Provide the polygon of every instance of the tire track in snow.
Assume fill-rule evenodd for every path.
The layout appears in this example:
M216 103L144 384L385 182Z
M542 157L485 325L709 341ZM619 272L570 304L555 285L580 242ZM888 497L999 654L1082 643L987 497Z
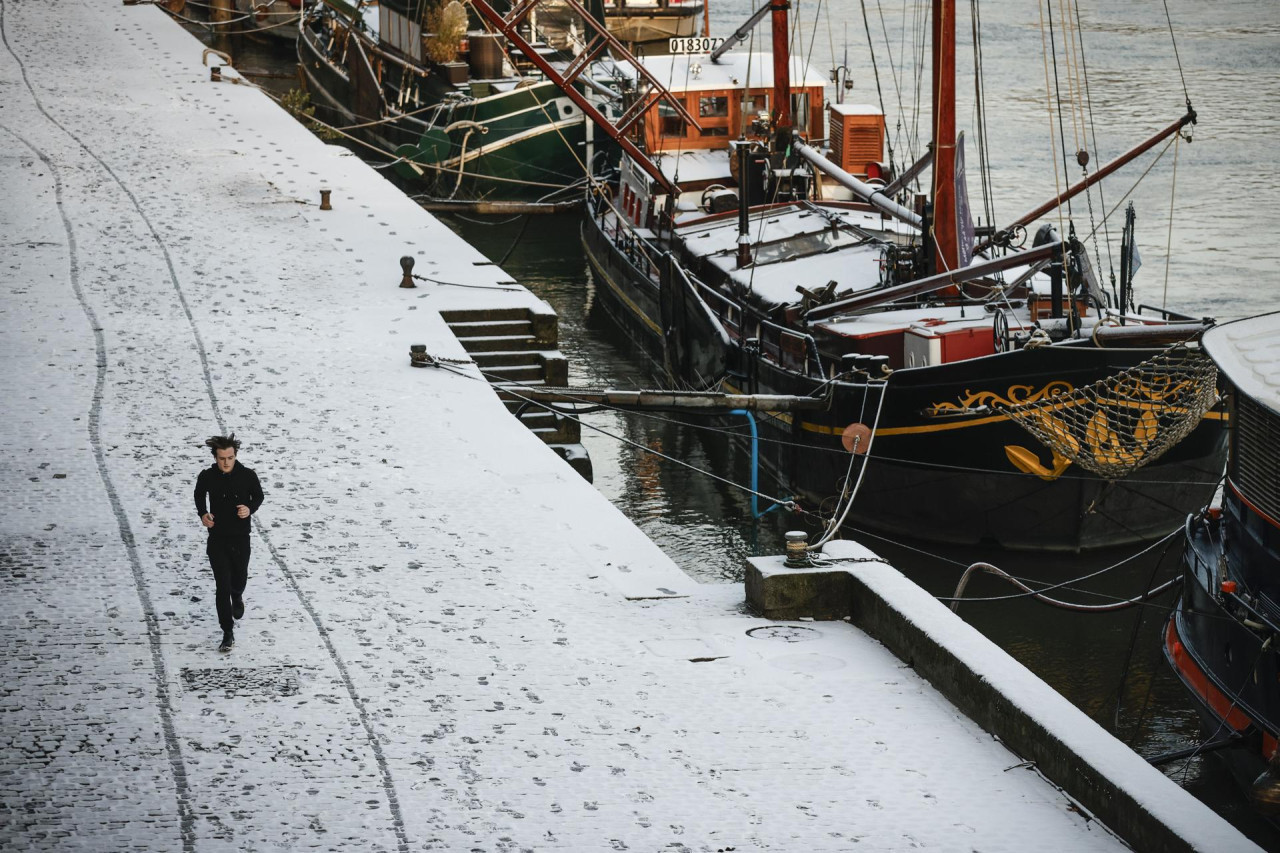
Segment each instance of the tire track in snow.
M99 469L129 555L136 586L145 611L166 743L177 785L184 851L194 851L194 818L189 805L189 785L172 717L172 707L168 692L165 667L160 646L159 627L127 516L108 472L99 433L101 397L106 378L106 352L103 331L81 287L72 226L62 204L62 186L57 169L49 157L15 132L8 130L46 163L54 177L59 212L67 233L73 289L93 328L97 353L97 380L90 416L90 437ZM383 789L388 801L399 852L408 853L409 846L399 801L385 756L361 698L326 626L271 540L265 527L254 517L253 524L280 572L311 620L339 674L360 721L380 772ZM30 93L35 106L46 119L71 139L112 178L129 200L155 242L165 262L173 288L191 330L212 412L222 434L227 429L213 384L203 340L178 277L171 254L132 190L86 142L47 113L28 77L25 65L9 43L4 18L5 0L0 0L0 38L20 69L25 86Z

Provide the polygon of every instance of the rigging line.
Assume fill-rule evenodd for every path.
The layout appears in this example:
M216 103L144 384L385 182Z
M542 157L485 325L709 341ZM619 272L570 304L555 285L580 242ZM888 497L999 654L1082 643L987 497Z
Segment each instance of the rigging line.
M923 117L923 92L926 81L925 63L927 34L930 29L931 12L924 6L917 6L917 13L914 17L915 33L913 37L913 47L916 58L914 67L915 79L915 97L912 121L913 132L917 141L916 148L920 148L920 128Z
M1046 104L1049 120L1051 161L1053 165L1056 197L1062 197L1061 178L1058 171L1058 157L1054 150L1055 146L1053 123L1053 93L1054 89L1050 82L1049 65L1049 47L1046 41L1044 8L1038 4L1039 9L1040 23L1040 31L1042 43L1042 58L1044 69ZM1059 224L1059 234L1065 234L1065 228L1062 217L1061 204L1057 208Z
M1167 152L1170 146L1174 144L1174 139L1170 139L1144 171L1135 181L1122 197L1104 217L1101 224L1105 224L1109 219L1124 203L1154 167L1163 157ZM1093 231L1083 239L1087 240L1093 238ZM1175 139L1178 137L1175 133Z
M252 17L252 13L243 14L238 17L228 19L224 21L202 21L198 19L188 18L161 5L160 7L164 12L181 21L204 29L212 33L234 35L245 34L250 31L240 31L232 32L221 29L227 24L238 23L247 20Z
M623 436L618 435L560 410L557 413L586 427L614 439L725 484L749 494L756 496L789 509L796 508L796 503L790 499L781 499L753 489L678 459ZM435 361L434 366L473 381L488 383L487 379L440 361ZM527 404L554 411L550 404L544 403L522 395L508 386L504 386L504 391L521 400ZM485 373L477 368L477 373Z
M1168 0L1163 0L1163 4L1174 53L1179 75L1184 93L1184 98L1189 106L1190 101L1176 40L1168 7Z
M820 540L808 549L815 550L829 540L844 522L856 498L870 461L870 453L874 442L875 430L881 415L884 401L887 395L888 385L887 379L881 386L879 399L875 416L868 440L867 450L858 474L858 478L848 496L847 502L843 513L839 515L839 521L835 521L834 512L832 525ZM850 469L851 474L853 461L859 455L855 452L851 452ZM860 421L865 413L866 395L863 395L863 410L860 414ZM846 474L846 489L848 477Z
M869 26L865 0L860 0L862 15L870 56L880 109L882 114L887 115L874 47L872 43L872 38ZM893 141L891 136L886 133L889 156L889 165L891 173L896 171ZM837 82L837 86L841 85Z
M830 539L843 523L853 503L853 496L848 494L850 481L857 453L851 452L848 467L845 475L841 482L841 492L833 509L829 525L819 541L806 547L806 551L819 551L823 543ZM863 422L865 418L867 396L865 392L860 402L860 409L857 422ZM858 478L859 486L866 467L865 460ZM848 498L844 511L840 512L840 503ZM880 403L882 403L884 394L882 390ZM879 407L876 414L878 421ZM856 486L853 492L856 496Z
M384 118L361 123L335 127L334 130L340 131L360 129L384 124L402 119L415 117L425 112L434 111L438 113L443 109L443 103L438 102L423 107L419 109L404 113L396 111ZM427 124L433 126L436 118L434 116Z
M1182 581L1181 576L1176 577L1154 589L1150 589L1136 597L1106 604L1090 605L1064 601L1046 596L991 564L986 562L976 562L968 567L957 586L954 596L947 598L939 597L939 600L950 600L952 612L957 612L961 602L966 600L975 601L979 599L964 599L963 591L972 575L976 572L981 571L1007 581L1025 591L1025 596L1059 608L1077 612L1087 612L1092 613L1113 612L1141 604L1148 598L1159 595Z
M836 57L834 46L834 29L831 22L830 13L831 4L827 3L824 8L829 45L829 54L831 58L833 68L835 67ZM843 45L847 57L847 47L848 43L847 32L847 22L844 22ZM841 100L842 98L839 80L833 80L833 84L837 87L837 99ZM848 75L847 67L844 74Z
M1096 127L1093 120L1094 113L1092 107L1091 95L1083 37L1083 26L1079 19L1079 3L1075 6L1077 17L1077 29L1080 41L1080 57L1083 79L1085 104L1089 137L1094 155L1099 154L1100 150L1097 140ZM1114 261L1112 255L1109 232L1104 221L1103 226L1103 243L1108 251L1108 263L1113 289L1115 281ZM1097 232L1092 205L1092 186L1086 190L1090 208L1091 234ZM1100 181L1097 185L1100 206L1106 211L1104 182ZM1097 255L1097 243L1095 239L1095 255ZM1097 263L1101 271L1100 256Z
M983 211L987 218L988 224L994 226L994 196L992 188L990 171L988 127L985 94L985 65L983 60L981 15L979 0L971 0L971 23L974 60L975 94L975 106L977 114L977 138L979 162L979 178L983 202Z
M817 0L818 4L815 13L815 23L811 35L808 53L806 57L803 71L807 74L808 70L812 63L812 58L815 47L818 32L821 28L818 18L821 14L824 8L823 0ZM829 40L833 38L829 24L827 28ZM832 46L832 56L834 62L834 50ZM802 125L807 127L807 121ZM797 18L799 17L797 8Z
M845 525L845 530L854 533L859 539L872 538L904 550L913 552L941 563L958 567L966 567L970 564L940 555L875 532L852 525ZM1114 601L1125 600L1101 592L1082 589L1073 585L1077 580L1067 580L1061 589L1095 597L1108 598ZM1169 612L1176 608L1172 605L1163 605L1148 601L1135 605L1146 609ZM817 513L797 507L796 512L802 515L820 517ZM1019 577L1018 579L1028 583L1043 583L1034 579ZM980 598L966 598L967 603L988 600ZM1225 621L1234 621L1227 617L1214 617ZM1025 595L1001 597L1006 598L1026 597ZM948 600L943 597L937 600Z
M1061 149L1064 178L1068 167L1068 159L1062 113L1063 101L1060 86L1061 75L1058 70L1056 47L1056 39L1051 7L1052 0L1045 0L1046 6L1050 6L1049 25L1049 55L1053 61L1053 95L1056 100L1059 141ZM1060 204L1058 208L1059 224L1059 232L1065 237L1067 233L1062 218L1062 209ZM1071 200L1068 198L1066 202L1067 207L1066 214L1069 220L1072 216Z
M859 541L863 538L872 538L904 550L914 552L943 564L947 564L958 567L968 567L968 563L945 557L878 533L851 525L846 525L844 529L857 535ZM1073 585L1075 581L1069 579L1061 589L1095 597L1108 598L1114 601L1124 600L1101 592L1082 589ZM1162 605L1147 601L1135 606L1169 613L1175 608L1170 605ZM798 507L797 512L803 515L818 517L816 513ZM1017 578L1027 583L1044 583L1044 582L1024 577ZM986 600L978 598L966 598L964 601L975 602ZM948 600L939 596L938 600Z
M1026 593L978 598L937 597L942 601L958 601L981 602L1014 600L1044 593L1088 580L1114 570L1128 563L1168 541L1174 537L1183 533L1180 527L1139 551L1111 565L1076 578L1052 584L1030 593Z
M1116 702L1112 719L1112 729L1117 732L1120 727L1120 718L1129 674L1140 631L1145 617L1145 609L1139 608L1131 635L1123 669L1116 691ZM1152 693L1152 681L1148 679L1146 695L1136 720L1124 742L1132 747ZM1153 566L1146 586L1150 588L1173 544L1171 540Z
M874 457L881 461L947 470L964 471L979 473L1002 474L1012 477L1031 478L1040 476L1021 471L1003 471L993 468L984 468L936 462L925 462L915 459L900 457ZM1143 485L1177 485L1182 484L1208 486L1218 484L1221 479L1191 481L1180 479L1178 480L1143 480ZM1095 475L1072 475L1064 474L1055 479L1064 480L1098 481ZM833 452L842 452L834 448L827 448Z
M898 76L898 70L893 59L894 55L885 20L882 6L878 0L876 5L886 52L888 60L888 64L898 109L895 124L895 135L906 134L907 130L903 125L903 120L907 113L902 101L902 89ZM902 139L907 151L908 162L914 162L914 148L909 139ZM871 38L870 31L868 25L868 52L874 57L876 50ZM899 50L899 56L905 55L905 51Z
M1074 148L1078 151L1082 149L1081 136L1082 117L1080 113L1081 101L1079 97L1078 60L1076 53L1076 39L1073 18L1069 13L1073 0L1061 0L1059 7L1059 16L1064 44L1063 57L1066 68L1066 78L1068 90L1068 112L1072 119Z
M519 231L513 240L510 247L497 262L498 266L504 265L519 244L523 236L532 217L526 214L523 218Z
M790 28L788 35L788 65L792 57L803 55L802 48L803 42L802 25L802 17L800 11L801 0L794 0L795 14L789 16Z
M1182 133L1178 131L1174 137L1174 154L1172 183L1170 195L1170 211L1168 225L1162 303L1162 308L1167 308L1167 301L1169 274L1171 263L1171 247L1176 195L1176 188L1178 157Z
M942 563L964 568L967 563L943 556L886 536L852 525L846 525L844 530L852 532L861 538L866 537L876 539L902 549L914 552Z

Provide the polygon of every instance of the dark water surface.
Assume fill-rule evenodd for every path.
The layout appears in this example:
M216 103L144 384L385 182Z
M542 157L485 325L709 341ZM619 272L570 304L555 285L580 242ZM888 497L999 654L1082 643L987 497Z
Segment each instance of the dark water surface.
M1181 116L1188 95L1200 115L1191 144L1179 142L1136 187L1132 185L1157 156L1151 152L1110 180L1105 194L1072 203L1077 231L1087 235L1130 189L1138 211L1138 239L1144 263L1137 280L1139 301L1229 319L1276 309L1280 294L1274 247L1280 228L1280 183L1272 164L1280 118L1280 4L1255 0L1225 4L1168 0L1183 75L1174 59L1163 2L1079 2L1092 113L1075 122L1062 115L1073 169L1054 172L1049 123L1043 54L1040 4L1018 0L989 0L982 4L984 70L996 221L1008 221L1081 177L1073 152L1087 146L1095 166ZM754 521L745 492L646 451L655 450L735 483L750 481L750 458L733 439L744 430L684 423L688 418L602 412L586 416L587 423L613 435L584 429L583 441L594 460L596 486L691 575L706 583L740 582L744 556L781 552L783 530L802 525L778 511ZM1023 599L965 603L959 613L1141 755L1152 756L1198 743L1201 735L1191 703L1161 657L1159 635L1172 603L1168 597L1121 613L1080 615ZM578 238L578 217L566 216L478 220L448 217L451 226L556 309L572 384L626 388L653 387L647 363L597 309ZM1135 550L1075 556L1017 554L861 538L933 594L950 596L964 567L977 560L990 561L1016 575L1063 582L1120 562ZM928 84L918 90L911 46L924 22L915 6L866 4L899 163L912 146L910 127L928 127ZM802 1L792 11L803 21L803 45L824 72L847 49L855 87L845 100L876 103L878 97L858 0ZM1215 755L1167 764L1163 770L1265 846L1280 851L1280 835L1254 816ZM1104 575L1056 593L1086 604L1133 596L1177 572L1179 542L1162 546ZM959 78L962 99L972 92L971 5L960 3ZM289 68L288 52L243 41L238 64L273 71ZM717 0L713 12L712 34L727 35L756 0ZM969 584L969 597L1007 596L1017 590L982 575ZM1097 252L1104 274L1118 245L1118 212ZM970 148L970 187L977 215L976 150ZM962 111L957 124L973 138L973 113ZM289 80L262 79L263 84L282 92L294 86ZM898 102L918 118L897 123ZM762 473L760 490L777 495L776 485ZM1061 45L1063 21L1055 17L1053 38Z

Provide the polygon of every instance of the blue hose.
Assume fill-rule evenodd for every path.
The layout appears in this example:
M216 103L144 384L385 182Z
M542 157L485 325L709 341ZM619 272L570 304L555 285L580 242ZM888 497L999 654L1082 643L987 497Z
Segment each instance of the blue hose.
M758 520L764 515L771 511L779 508L782 504L774 503L762 512L758 510L758 434L756 421L752 412L744 409L733 410L728 414L745 416L749 425L751 437L751 511L753 518Z

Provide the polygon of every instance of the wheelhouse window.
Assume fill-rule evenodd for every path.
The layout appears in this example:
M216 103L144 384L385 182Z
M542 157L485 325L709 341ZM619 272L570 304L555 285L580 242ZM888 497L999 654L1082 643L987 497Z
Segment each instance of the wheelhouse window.
M729 114L729 98L725 95L708 95L699 98L699 117L723 117L727 118Z
M660 132L663 137L685 137L687 130L687 124L677 111L667 103L663 102L658 105L658 112Z

